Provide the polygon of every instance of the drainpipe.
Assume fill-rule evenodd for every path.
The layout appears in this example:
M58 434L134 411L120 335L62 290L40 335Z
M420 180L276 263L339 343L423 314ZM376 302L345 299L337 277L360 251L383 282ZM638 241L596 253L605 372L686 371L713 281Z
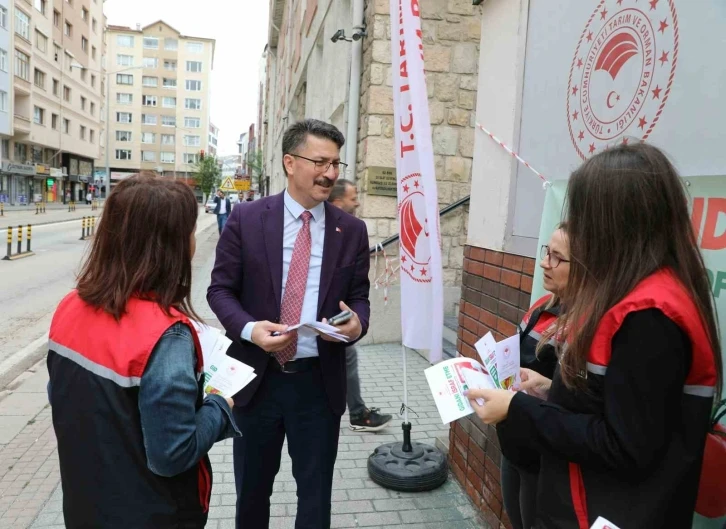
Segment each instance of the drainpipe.
M351 179L355 182L357 176L356 167L359 122L360 100L362 49L362 37L351 42L351 61L348 104L348 113L346 143L345 162L349 164ZM353 0L352 34L364 31L364 0Z

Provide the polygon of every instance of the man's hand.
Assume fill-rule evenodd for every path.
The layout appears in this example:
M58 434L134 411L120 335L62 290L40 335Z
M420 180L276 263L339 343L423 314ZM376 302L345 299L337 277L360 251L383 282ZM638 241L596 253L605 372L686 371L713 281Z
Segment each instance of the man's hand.
M362 333L362 327L357 314L342 301L339 304L341 311L350 311L352 315L350 319L347 322L336 327L339 333L348 337L350 341L356 340ZM332 342L339 342L341 341L324 334L320 334L321 338L324 340ZM326 318L323 318L322 323L328 323Z
M295 336L292 332L272 337L272 333L277 332L284 333L287 329L288 325L277 324L267 321L259 321L254 324L251 337L253 343L269 353L279 352L292 342Z

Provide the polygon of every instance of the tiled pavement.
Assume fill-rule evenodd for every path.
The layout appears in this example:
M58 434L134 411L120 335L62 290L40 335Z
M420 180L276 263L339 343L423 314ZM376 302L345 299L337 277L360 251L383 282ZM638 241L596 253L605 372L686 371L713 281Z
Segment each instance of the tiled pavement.
M340 442L335 474L332 510L332 526L336 528L360 527L442 529L471 529L488 527L478 516L465 493L452 476L438 490L422 493L400 493L382 488L372 482L366 473L367 458L376 446L400 439L400 419L395 419L390 427L382 433L356 433L348 430L347 414L342 420ZM0 528L54 529L63 527L62 502L55 444L49 408L45 407L8 445L0 445ZM400 344L361 346L359 357L362 392L367 404L391 412L401 407ZM409 356L409 405L417 414L411 414L414 440L434 444L436 437L448 437L448 428L442 425L432 401L423 373L428 363L415 353ZM214 484L208 527L212 529L234 528L235 496L231 440L216 444L210 453L214 471ZM290 460L284 447L282 465L274 486L270 527L274 529L293 528L296 509L296 485L292 476ZM200 238L195 261L195 290L193 298L202 317L209 316L203 293L213 261L213 253L217 230L206 230ZM45 369L41 362L34 378L45 376ZM36 380L37 387L43 380Z

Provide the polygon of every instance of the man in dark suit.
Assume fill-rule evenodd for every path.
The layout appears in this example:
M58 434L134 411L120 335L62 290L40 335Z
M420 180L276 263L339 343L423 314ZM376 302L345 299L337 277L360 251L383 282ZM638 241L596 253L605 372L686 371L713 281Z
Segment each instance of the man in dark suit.
M369 260L367 228L362 221L325 202L344 165L339 154L345 140L336 127L317 120L305 120L290 126L282 141L283 162L289 183L286 192L249 203L246 207L235 208L218 244L215 265L207 295L208 303L234 342L228 354L253 367L258 376L235 397L235 419L243 434L234 444L235 475L237 490L237 528L263 529L269 526L270 500L275 476L279 469L283 442L286 436L297 486L298 501L296 529L322 529L330 527L331 492L341 416L346 406L345 344L305 329L286 333L288 325L325 320L345 309L352 312L351 319L337 327L353 344L367 332L369 316Z
M213 212L217 217L218 229L220 236L227 221L231 211L231 203L229 199L225 197L224 193L220 190L218 190L214 199L215 207Z

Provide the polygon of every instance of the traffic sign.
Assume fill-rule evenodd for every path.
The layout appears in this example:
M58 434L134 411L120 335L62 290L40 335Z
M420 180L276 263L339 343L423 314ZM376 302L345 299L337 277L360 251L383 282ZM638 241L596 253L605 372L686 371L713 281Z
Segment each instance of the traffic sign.
M223 181L219 189L225 192L235 191L235 186L232 178L230 177L226 177Z
M238 191L249 191L251 181L248 179L243 180L239 179L234 180L235 190Z

